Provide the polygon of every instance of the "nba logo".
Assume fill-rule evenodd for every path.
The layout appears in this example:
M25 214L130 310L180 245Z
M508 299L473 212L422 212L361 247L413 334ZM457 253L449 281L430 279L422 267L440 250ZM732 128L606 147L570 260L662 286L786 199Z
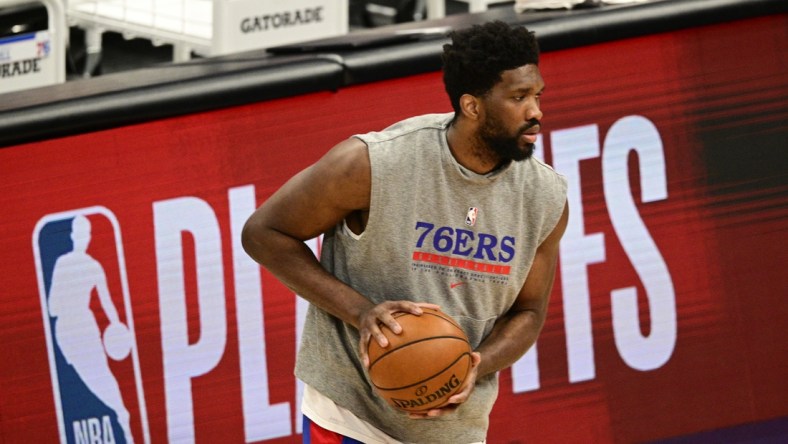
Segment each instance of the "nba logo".
M465 224L469 226L475 226L478 213L478 208L476 207L470 207L467 212L465 220Z
M114 214L104 207L92 207L67 212L47 215L38 222L33 233L33 246L50 368L61 443L76 444L150 442L140 368L134 330L120 227Z

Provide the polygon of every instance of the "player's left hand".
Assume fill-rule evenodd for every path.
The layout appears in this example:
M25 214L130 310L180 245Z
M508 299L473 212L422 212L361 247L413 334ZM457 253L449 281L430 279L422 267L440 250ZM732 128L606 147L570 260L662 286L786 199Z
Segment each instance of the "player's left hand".
M446 402L437 408L421 411L408 413L409 418L414 419L424 419L433 418L453 413L460 405L468 400L475 387L476 381L478 374L478 366L481 361L481 355L477 352L471 352L471 367L460 390L449 398Z

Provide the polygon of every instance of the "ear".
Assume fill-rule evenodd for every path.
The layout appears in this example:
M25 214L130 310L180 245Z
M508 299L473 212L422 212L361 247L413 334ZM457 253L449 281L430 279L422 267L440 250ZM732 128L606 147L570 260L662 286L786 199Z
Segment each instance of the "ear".
M480 99L470 94L463 94L459 100L459 104L463 114L465 117L475 121L479 120L481 111L481 103Z

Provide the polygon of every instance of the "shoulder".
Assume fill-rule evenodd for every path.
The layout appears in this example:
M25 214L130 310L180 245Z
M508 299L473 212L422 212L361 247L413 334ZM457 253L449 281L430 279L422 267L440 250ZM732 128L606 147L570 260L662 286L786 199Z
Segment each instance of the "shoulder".
M446 128L446 127L453 117L453 113L444 113L442 114L428 114L412 117L398 122L380 131L375 131L363 134L358 134L354 136L368 144L378 143L396 139L411 134L417 133L424 130L433 130L440 131Z
M557 172L549 165L540 159L532 156L525 164L523 178L524 184L522 188L528 206L537 210L540 232L538 240L540 244L551 239L556 240L561 238L565 227L568 213L567 202L568 183L565 176Z
M371 181L371 168L368 147L362 140L352 137L337 144L318 161L305 171L305 179L309 192L315 195L320 195L335 202L341 207L346 207L350 209L364 208L368 207L368 197Z
M55 265L56 268L64 269L79 268L80 270L89 271L93 270L97 268L102 268L100 263L96 259L89 255L82 252L73 252L73 251L62 255L56 260Z
M344 177L367 174L369 169L369 157L367 144L363 140L353 137L351 137L337 144L324 155L313 167L322 173L334 176L336 175Z
M536 157L532 157L528 160L532 170L542 183L542 186L550 186L562 199L566 197L568 184L566 177L556 171L549 165L542 160Z

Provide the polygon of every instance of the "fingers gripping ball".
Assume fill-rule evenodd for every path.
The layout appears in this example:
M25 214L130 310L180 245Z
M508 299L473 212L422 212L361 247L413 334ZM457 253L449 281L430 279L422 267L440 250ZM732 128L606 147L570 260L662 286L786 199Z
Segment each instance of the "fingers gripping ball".
M130 353L132 345L132 339L130 331L124 324L118 323L112 323L104 330L103 337L104 346L108 356L115 361L120 361L125 359Z
M382 329L390 344L384 349L373 338L368 346L369 366L369 375L376 392L392 406L403 411L420 411L441 406L455 393L459 390L467 375L471 365L471 347L467 337L459 325L449 316L439 310L424 308L421 317L407 313L400 313L393 315L402 328L402 332L398 335L387 329Z

